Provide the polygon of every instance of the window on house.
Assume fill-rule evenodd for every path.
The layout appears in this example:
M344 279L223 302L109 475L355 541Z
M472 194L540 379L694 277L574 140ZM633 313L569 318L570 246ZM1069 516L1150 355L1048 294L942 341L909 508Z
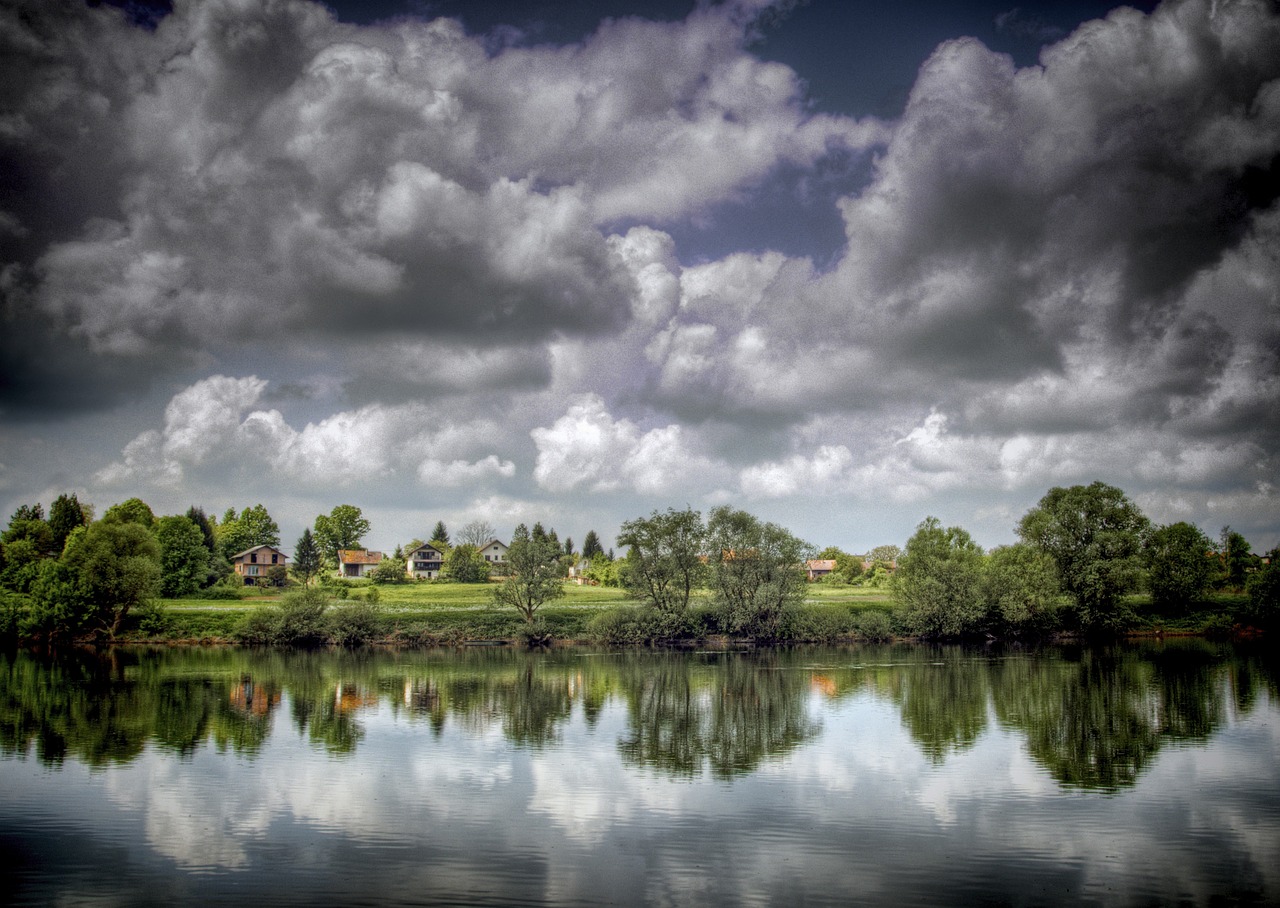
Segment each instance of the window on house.
M250 562L253 563L257 563L257 554L255 553L250 555Z
M271 557L271 561L273 565L278 563L278 555L274 553Z
M258 567L254 566L250 566L247 571L248 575L252 576L256 576L260 573Z

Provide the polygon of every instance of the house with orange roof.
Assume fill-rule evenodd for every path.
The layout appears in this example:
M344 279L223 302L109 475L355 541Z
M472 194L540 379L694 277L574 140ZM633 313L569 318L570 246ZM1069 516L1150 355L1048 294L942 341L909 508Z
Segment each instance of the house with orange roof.
M383 560L384 555L380 552L359 549L357 550L338 550L337 554L338 564L337 576L345 578L356 578L368 576Z

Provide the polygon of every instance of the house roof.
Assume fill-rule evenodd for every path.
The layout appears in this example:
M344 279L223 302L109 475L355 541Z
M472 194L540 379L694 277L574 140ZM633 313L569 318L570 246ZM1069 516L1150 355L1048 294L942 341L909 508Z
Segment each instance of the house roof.
M247 549L232 556L232 560L266 549L279 554L288 559L288 556L278 547L265 544L261 544Z
M429 549L438 554L443 554L442 550L438 547L428 542L424 542L411 546L405 547L404 551L410 556L425 549Z
M379 552L364 550L338 550L338 559L341 564L379 564L383 559L383 553Z
M504 548L509 548L509 545L496 538L491 538L477 548L481 551L496 543Z
M807 561L807 567L811 570L821 570L834 571L836 567L836 562L832 559L816 559Z

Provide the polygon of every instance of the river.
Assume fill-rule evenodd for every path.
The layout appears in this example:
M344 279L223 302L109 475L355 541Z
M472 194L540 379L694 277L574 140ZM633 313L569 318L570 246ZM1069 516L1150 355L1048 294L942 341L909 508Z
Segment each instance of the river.
M22 652L0 655L0 861L9 905L404 904L494 905L1057 904L1280 903L1280 660L1266 651L1190 639L1102 647L967 648L897 645L740 652L460 649L297 653L236 648L119 649L41 657Z

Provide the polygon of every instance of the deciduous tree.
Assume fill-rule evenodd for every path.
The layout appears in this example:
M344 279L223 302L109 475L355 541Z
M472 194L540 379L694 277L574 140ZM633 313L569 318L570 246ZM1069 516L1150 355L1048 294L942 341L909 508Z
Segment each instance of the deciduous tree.
M77 527L87 525L90 521L84 509L79 502L77 496L73 493L60 495L53 503L50 510L49 525L53 535L53 550L56 555L61 552L69 535Z
M119 632L130 610L159 592L161 578L160 547L151 531L135 521L109 522L105 518L70 536L62 560L78 574L80 589L84 592L87 611L82 622L83 628L104 631L113 636Z
M494 602L498 605L515 608L528 625L532 625L539 609L547 602L564 596L564 583L560 576L559 549L544 538L535 541L522 523L515 530L507 555L508 575L493 591Z
M208 570L210 554L204 543L204 538L198 526L186 516L165 516L156 521L155 536L160 548L161 584L161 595L172 598L195 592L205 580Z
M617 537L618 543L630 547L622 573L623 583L630 596L666 613L683 614L696 590L704 585L709 572L705 559L706 529L700 513L690 508L679 511L671 508L664 512L654 510L649 518L638 518L624 522Z
M491 524L483 520L475 520L466 524L458 533L457 542L461 545L470 545L478 549L496 536L496 532Z
M452 548L444 558L438 579L462 583L483 583L488 581L490 576L490 564L473 544L463 542Z
M707 523L707 543L714 593L732 629L759 639L770 640L778 638L786 610L803 600L806 580L803 564L812 554L812 548L780 526L765 522L744 511L722 506L712 510Z
M952 637L980 630L985 612L982 595L983 551L966 530L956 526L944 528L936 517L928 517L917 526L900 559L893 586L895 595L902 606L904 622L916 634L935 637Z
M1121 490L1098 481L1088 486L1054 487L1019 521L1018 532L1021 539L1047 552L1055 561L1064 590L1071 596L1079 623L1088 630L1120 630L1130 618L1120 599L1123 595L1137 588L1142 575L1141 554L1144 539L1149 531L1149 521Z
M315 541L324 557L336 559L338 550L358 549L363 538L367 535L371 528L370 522L364 517L360 508L349 504L341 504L333 508L329 515L319 515L315 520Z
M1147 538L1143 554L1153 604L1167 611L1185 610L1188 605L1201 597L1211 581L1214 570L1218 565L1213 556L1213 544L1199 528L1186 521L1158 527Z

